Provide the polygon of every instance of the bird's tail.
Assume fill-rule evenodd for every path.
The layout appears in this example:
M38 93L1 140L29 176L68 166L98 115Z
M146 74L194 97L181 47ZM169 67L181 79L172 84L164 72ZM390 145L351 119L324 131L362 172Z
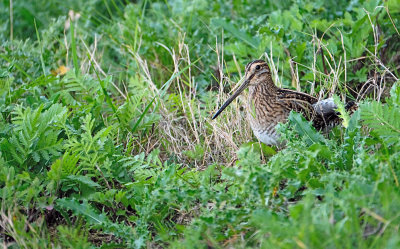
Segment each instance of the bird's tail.
M316 113L323 116L327 116L333 114L338 114L336 110L338 108L336 104L334 102L333 98L329 98L327 99L321 100L314 104L313 103L313 107ZM353 101L348 101L345 106L345 110L351 114L355 111L356 111L358 107L357 103Z
M327 132L332 128L337 125L341 123L342 120L339 116L340 113L336 111L337 107L337 106L334 102L333 98L329 98L327 99L321 100L314 104L313 107L315 112L317 116L317 120L319 120L314 124L316 124L318 128ZM358 107L357 103L353 101L348 101L345 106L345 109L350 115L356 111Z
M354 113L358 108L358 104L354 101L350 101L346 103L345 108L345 109L350 115Z

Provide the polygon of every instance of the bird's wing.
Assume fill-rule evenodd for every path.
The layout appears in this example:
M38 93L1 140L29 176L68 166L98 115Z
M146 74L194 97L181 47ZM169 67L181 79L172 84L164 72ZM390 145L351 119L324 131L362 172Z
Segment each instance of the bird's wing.
M294 110L294 111L302 113L308 120L312 120L315 116L316 114L313 105L318 102L318 99L310 95L303 93L286 89L279 89L278 92L277 97L278 101L282 103L286 106L288 110Z
M318 99L310 95L303 93L294 91L287 89L279 89L277 97L279 102L280 102L289 109L303 114L308 120L312 120L314 126L319 130L323 130L328 131L332 127L340 123L341 119L336 111L337 107L332 98L330 98L318 101ZM347 103L345 107L346 111L352 113L356 110L358 106L355 102L352 101Z
M287 89L279 89L278 92L278 97L283 99L287 98L294 99L301 101L305 101L310 104L314 104L314 103L318 102L318 99L308 94L291 90Z

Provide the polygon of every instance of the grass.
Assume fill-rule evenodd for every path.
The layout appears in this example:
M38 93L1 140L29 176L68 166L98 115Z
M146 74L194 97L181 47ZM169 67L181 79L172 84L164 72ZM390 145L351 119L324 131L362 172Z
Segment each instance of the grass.
M399 248L400 203L399 182L400 142L399 28L400 6L397 1L261 1L138 1L134 3L117 0L68 1L61 3L37 1L0 1L0 167L0 240L5 248L335 248ZM300 114L292 113L287 123L279 125L278 129L286 144L284 148L269 147L256 141L246 120L245 95L232 103L214 122L210 117L243 78L245 63L263 57L270 65L276 85L309 93L319 98L334 96L345 122L327 135L319 134ZM341 104L352 99L359 103L359 110L349 117Z

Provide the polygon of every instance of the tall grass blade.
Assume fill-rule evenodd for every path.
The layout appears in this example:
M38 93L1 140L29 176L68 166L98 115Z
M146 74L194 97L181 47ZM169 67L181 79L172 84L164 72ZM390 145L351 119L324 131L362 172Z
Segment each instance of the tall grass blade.
M43 57L43 49L39 33L37 28L36 19L34 19L34 23L37 39L39 44L40 52L40 57L41 63L43 74L43 75L47 74L45 72L45 65Z
M80 68L79 68L77 52L75 36L75 21L71 19L70 20L70 29L71 47L72 51L73 63L75 71L75 75L78 77L80 74Z

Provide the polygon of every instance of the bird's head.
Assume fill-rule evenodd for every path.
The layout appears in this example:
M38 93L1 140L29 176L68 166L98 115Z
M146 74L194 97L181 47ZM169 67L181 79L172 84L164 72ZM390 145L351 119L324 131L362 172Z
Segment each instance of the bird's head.
M271 74L270 69L267 63L263 60L254 60L246 65L245 72L245 83L249 86L255 86L261 83L267 82L266 81L266 79L270 78Z
M264 83L273 85L270 69L267 63L263 60L254 60L246 65L245 70L245 78L243 83L239 87L225 102L217 112L213 115L212 119L215 119L228 105L248 87L255 87L259 85Z

